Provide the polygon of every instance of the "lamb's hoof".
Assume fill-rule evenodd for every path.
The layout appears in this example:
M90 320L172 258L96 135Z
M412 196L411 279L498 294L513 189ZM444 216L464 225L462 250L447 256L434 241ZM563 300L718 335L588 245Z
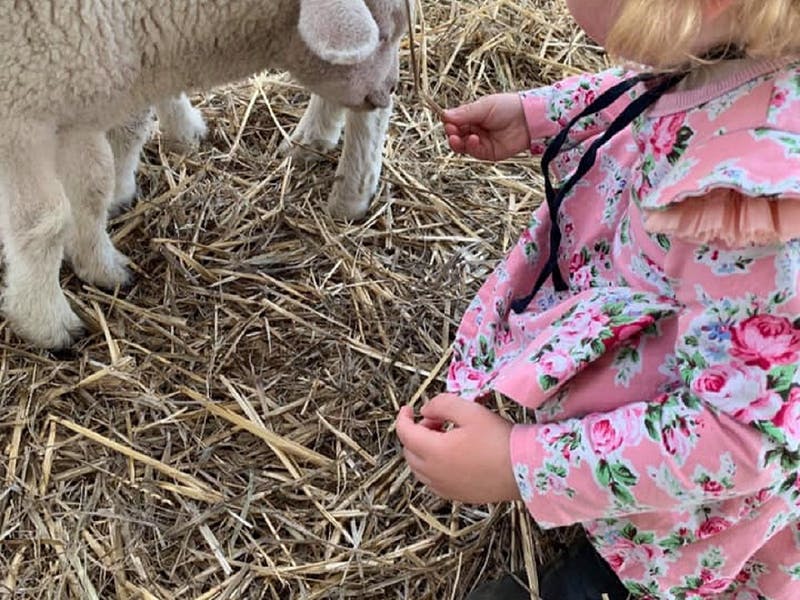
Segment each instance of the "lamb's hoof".
M138 196L138 188L133 177L122 184L118 183L114 193L113 200L109 206L108 213L111 218L118 216L133 207Z
M55 360L62 362L71 362L77 360L80 354L74 347L67 347L59 349L53 349L48 352ZM85 328L76 339L75 341L78 341L86 335L86 331Z
M63 296L55 302L54 306L49 305L40 298L36 299L32 298L27 302L4 302L3 311L9 321L13 330L21 337L38 347L54 351L62 351L71 347L74 343L85 335L86 330L81 320L72 310Z
M333 219L352 222L362 220L367 215L369 208L369 201L365 202L354 202L348 201L344 202L338 201L329 201L328 206L328 212Z
M329 153L334 150L337 144L332 140L318 139L306 140L292 137L294 138L286 139L278 146L278 152L280 156L286 156L291 155L293 159L299 162L309 164L321 161L326 158Z
M189 155L197 152L204 137L204 134L195 138L186 139L184 138L175 138L162 136L161 141L162 148L166 153L180 155Z
M130 288L134 280L128 267L129 259L112 246L103 253L94 253L86 260L72 260L74 272L82 280L106 291L112 291L118 288L125 290Z
M166 151L178 154L188 154L197 151L209 131L201 112L195 106L181 114L179 119L168 119L161 123L162 134L161 138L162 146Z
M357 182L337 176L328 200L328 212L333 218L338 220L357 221L362 220L368 213L372 198L377 188L377 182L367 181L361 181Z
M122 201L114 201L110 206L108 212L108 218L113 219L117 218L133 209L137 204L139 195L137 194L130 198Z

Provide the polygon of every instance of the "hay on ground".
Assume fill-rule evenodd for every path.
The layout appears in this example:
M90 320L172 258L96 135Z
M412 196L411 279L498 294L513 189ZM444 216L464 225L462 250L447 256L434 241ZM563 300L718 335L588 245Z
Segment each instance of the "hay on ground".
M492 166L449 154L435 116L414 94L405 44L402 84L386 150L381 191L365 223L345 225L331 221L323 212L336 158L309 167L276 158L276 147L300 116L307 96L285 76L271 73L198 98L212 131L200 154L184 157L164 153L157 139L148 145L140 178L141 201L113 222L114 240L132 258L138 278L132 290L114 295L81 283L65 269L64 283L70 299L93 329L73 359L62 361L27 347L0 324L0 598L146 599L327 598L459 599L480 580L512 568L533 567L557 547L561 536L538 533L521 506L459 506L435 498L414 482L405 468L391 427L398 407L412 399L418 404L441 389L449 345L461 314L483 278L512 243L542 193L536 165L526 157ZM574 28L556 0L422 1L416 35L424 89L442 106L452 106L493 91L530 88L581 70L601 68L604 58Z

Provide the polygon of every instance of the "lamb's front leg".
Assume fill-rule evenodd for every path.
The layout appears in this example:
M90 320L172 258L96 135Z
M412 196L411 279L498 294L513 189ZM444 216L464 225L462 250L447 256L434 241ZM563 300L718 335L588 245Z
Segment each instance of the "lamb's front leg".
M111 289L128 283L130 275L126 266L129 260L114 247L107 230L108 209L111 204L115 188L115 170L112 149L104 132L84 129L66 129L58 133L59 143L58 172L71 206L73 218L65 242L66 253L76 273L81 279L105 289Z
M285 155L291 153L294 157L307 161L319 160L321 155L335 148L339 141L345 120L345 111L342 106L314 94L310 99L309 103L300 121L289 139L284 140L280 145L278 150L280 154Z
M58 177L56 161L57 137L54 125L16 120L0 124L4 134L0 141L0 214L6 270L3 310L13 329L21 336L40 347L58 349L71 345L82 332L82 324L69 305L60 287L59 274L70 217L70 205Z
M391 106L367 112L349 110L346 117L343 147L328 205L329 212L335 217L356 220L364 217L368 211L372 197L376 193L382 168L382 158L384 145L392 110Z

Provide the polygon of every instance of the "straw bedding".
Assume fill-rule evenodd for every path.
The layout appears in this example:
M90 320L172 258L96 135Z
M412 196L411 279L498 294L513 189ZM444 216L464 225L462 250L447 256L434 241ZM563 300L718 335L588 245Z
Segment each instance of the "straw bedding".
M238 598L305 599L342 598L459 599L483 578L528 566L529 572L569 537L538 532L520 506L461 506L438 500L421 488L405 469L391 425L399 405L413 400L418 405L441 389L451 340L460 315L482 279L512 243L542 193L536 165L526 157L492 166L449 154L434 114L420 101L412 84L407 41L403 49L404 79L385 152L383 185L366 222L350 225L334 222L323 211L335 167L334 156L310 166L276 158L275 148L299 118L307 96L284 75L269 73L197 98L212 130L200 153L186 157L167 153L156 138L148 145L140 178L140 203L113 222L115 242L133 259L138 279L133 289L112 295L84 285L65 269L64 288L93 331L66 361L26 347L2 324L0 339L0 598L234 599ZM423 1L415 34L424 90L446 107L495 91L532 87L581 70L601 68L604 58L572 26L562 5L556 0Z

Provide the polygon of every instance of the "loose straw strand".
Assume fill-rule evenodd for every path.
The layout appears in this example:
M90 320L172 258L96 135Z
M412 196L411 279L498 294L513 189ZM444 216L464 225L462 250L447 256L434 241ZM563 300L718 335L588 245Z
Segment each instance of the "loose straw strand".
M416 45L414 33L414 26L412 18L411 0L405 0L407 16L409 41L410 59L415 93L440 119L444 120L444 111L423 88L420 75L420 66L418 65L415 48Z

